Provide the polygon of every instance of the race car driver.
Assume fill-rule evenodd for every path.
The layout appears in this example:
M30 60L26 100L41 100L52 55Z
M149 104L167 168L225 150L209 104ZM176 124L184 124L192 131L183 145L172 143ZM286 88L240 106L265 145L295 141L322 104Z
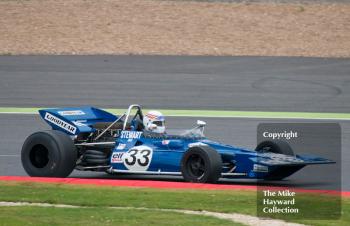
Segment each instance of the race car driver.
M158 111L152 110L153 111L149 111L143 118L143 123L145 130L150 132L157 133L165 133L165 119L162 113Z

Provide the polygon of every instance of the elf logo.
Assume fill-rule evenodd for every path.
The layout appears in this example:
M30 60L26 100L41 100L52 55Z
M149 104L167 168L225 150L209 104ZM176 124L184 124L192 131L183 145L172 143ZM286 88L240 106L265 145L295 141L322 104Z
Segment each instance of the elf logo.
M124 152L113 152L112 156L111 163L123 163L122 156L123 158Z

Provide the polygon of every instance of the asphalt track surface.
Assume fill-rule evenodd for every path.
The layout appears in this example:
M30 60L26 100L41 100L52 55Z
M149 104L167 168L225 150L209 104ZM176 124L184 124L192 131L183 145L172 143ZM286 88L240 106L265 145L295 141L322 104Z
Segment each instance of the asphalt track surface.
M0 56L0 107L22 107L94 105L100 107L125 108L132 103L139 103L148 108L191 109L213 109L275 111L344 112L350 112L350 59L252 57L183 57L161 56ZM0 175L26 175L21 165L19 155L22 144L26 136L35 131L49 128L35 115L12 115L0 114ZM207 134L212 139L243 147L254 148L256 144L256 127L261 122L290 122L290 120L234 119L203 118L208 123ZM339 189L331 176L319 180L321 166L309 166L282 182L269 182L272 184L314 189ZM343 190L350 190L350 179L346 176L350 169L349 141L350 121L332 121L339 122L342 128L342 179ZM168 126L179 128L187 128L195 123L195 118L169 118ZM70 176L89 177L111 177L102 173L75 172ZM182 180L180 178L155 177L140 177L146 179ZM237 181L224 183L252 184L247 181ZM118 176L118 178L141 178L138 176ZM291 120L295 122L304 120Z
M305 58L285 57L213 57L175 56L29 56L0 56L0 107L41 107L87 105L114 108L125 108L132 103L139 103L148 108L231 110L247 111L247 110L269 111L332 112L350 112L350 59Z

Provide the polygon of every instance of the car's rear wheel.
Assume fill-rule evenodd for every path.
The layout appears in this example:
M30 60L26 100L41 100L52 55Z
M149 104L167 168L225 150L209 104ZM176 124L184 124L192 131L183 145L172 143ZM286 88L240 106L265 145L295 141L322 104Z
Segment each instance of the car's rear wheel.
M279 140L274 141L266 140L268 141L263 141L257 145L258 146L254 149L258 152L263 153L274 153L287 155L292 156L294 156L294 152L290 145L285 141Z
M73 142L71 138L66 134L59 131L51 130L49 131L42 131L34 133L27 138L24 143L22 149L21 154L21 158L23 167L28 174L28 175L38 177L66 177L74 170L77 159L77 151Z
M181 171L183 176L185 180L190 182L205 183L215 183L219 179L221 175L222 165L222 160L220 155L217 151L210 147L206 146L199 146L197 147L193 147L186 151L182 159L181 164Z

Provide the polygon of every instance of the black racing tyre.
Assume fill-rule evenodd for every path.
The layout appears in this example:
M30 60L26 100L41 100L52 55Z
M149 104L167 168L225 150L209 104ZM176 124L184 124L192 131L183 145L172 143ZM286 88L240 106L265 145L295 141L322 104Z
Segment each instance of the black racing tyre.
M52 130L47 131L42 131L34 133L27 138L22 146L21 157L23 167L28 174L28 175L38 177L66 177L72 172L75 167L77 159L77 151L73 142L71 138L66 134L60 131Z
M200 183L216 183L221 176L222 166L222 160L220 154L214 149L208 146L199 146L193 147L188 149L184 155L181 162L181 171L183 176L186 181Z
M286 155L293 156L295 155L293 150L287 142L282 140L270 141L272 140L268 140L260 142L255 149L255 151L262 153L273 153L282 154Z

